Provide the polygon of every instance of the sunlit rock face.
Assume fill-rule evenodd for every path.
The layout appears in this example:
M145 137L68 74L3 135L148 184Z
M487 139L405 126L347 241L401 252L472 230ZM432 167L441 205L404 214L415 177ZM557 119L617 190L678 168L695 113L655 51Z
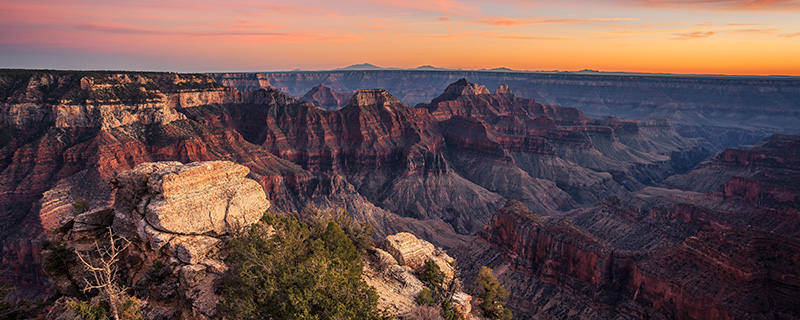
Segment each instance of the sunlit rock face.
M216 294L222 277L229 268L224 261L229 251L227 244L233 234L242 231L259 220L270 206L263 189L256 181L246 178L249 168L226 161L210 161L185 164L167 161L142 163L117 175L112 182L118 193L113 206L92 210L62 221L62 225L48 233L48 239L86 257L92 256L98 248L110 246L110 230L117 237L116 248L127 248L120 252L119 262L115 265L120 286L130 288L129 293L149 302L142 310L145 318L176 319L189 317L195 319L219 319L217 303L223 298ZM88 284L81 280L91 276L81 263L70 257L55 257L51 249L44 252L44 260L65 259L66 272L53 274L53 283L66 300ZM52 318L69 315L71 310L55 307L47 317Z

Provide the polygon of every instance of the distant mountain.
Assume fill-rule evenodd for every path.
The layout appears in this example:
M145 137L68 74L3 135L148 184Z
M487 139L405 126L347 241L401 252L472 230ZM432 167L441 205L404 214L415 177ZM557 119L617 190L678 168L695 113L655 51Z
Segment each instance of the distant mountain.
M414 69L415 70L427 70L431 71L444 70L450 70L448 69L436 67L429 65L423 65L425 66L420 66Z
M382 70L386 69L372 64L367 63L363 63L361 64L355 64L347 67L334 69L334 70L341 71L361 71L378 70Z
M485 69L480 69L477 71L485 71L502 72L519 72L521 71L511 69L506 67L497 67L499 68Z

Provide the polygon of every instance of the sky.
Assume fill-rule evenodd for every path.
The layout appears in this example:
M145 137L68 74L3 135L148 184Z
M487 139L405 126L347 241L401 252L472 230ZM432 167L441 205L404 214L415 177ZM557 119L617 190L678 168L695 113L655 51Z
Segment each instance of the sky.
M146 70L189 72L324 70L365 63L386 67L412 68L424 65L455 69L508 68L519 70L584 70L695 74L800 75L800 1L764 0L620 0L598 1L572 0L550 1L501 0L491 1L457 0L299 0L292 1L198 0L173 1L67 0L0 0L0 68L14 68Z

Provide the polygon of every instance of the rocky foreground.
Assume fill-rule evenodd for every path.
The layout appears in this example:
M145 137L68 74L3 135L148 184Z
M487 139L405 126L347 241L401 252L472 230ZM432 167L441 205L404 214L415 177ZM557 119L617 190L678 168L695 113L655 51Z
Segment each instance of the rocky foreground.
M115 265L121 287L130 289L130 295L144 302L140 315L147 319L219 319L220 288L230 267L226 260L230 251L229 242L234 236L260 220L270 205L262 188L253 180L245 178L249 170L245 167L226 161L209 161L184 165L177 162L144 163L115 177L116 199L113 207L98 208L61 221L55 231L48 236L49 247L43 252L45 266L51 266L48 271L61 297L47 313L46 319L74 319L77 315L75 309L68 306L78 300L93 278L78 259L76 253L98 266L98 248L110 246L109 232L124 238L127 245ZM376 288L380 297L379 307L395 316L410 317L418 306L415 299L425 286L417 277L427 261L434 261L444 274L445 283L455 283L455 261L439 248L408 233L387 236L382 248L371 248L362 277L370 285ZM471 319L471 295L456 289L453 307L459 319Z

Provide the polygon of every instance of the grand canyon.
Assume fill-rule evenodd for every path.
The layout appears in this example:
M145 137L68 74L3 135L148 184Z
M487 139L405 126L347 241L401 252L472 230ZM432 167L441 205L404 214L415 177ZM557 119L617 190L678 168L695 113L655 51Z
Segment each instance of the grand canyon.
M53 257L52 239L58 239L81 251L108 227L132 242L123 278L136 296L149 300L148 316L165 319L217 317L214 288L227 270L224 254L217 252L235 224L252 225L262 211L285 215L312 210L346 210L357 221L371 224L375 242L385 244L371 254L401 270L417 270L425 259L432 259L464 283L459 316L481 318L463 297L477 294L476 276L487 265L510 294L506 303L517 319L787 319L800 317L800 184L800 135L800 80L793 78L544 73L491 71L394 70L191 74L151 72L0 70L0 230L2 281L18 288L9 299L28 301L78 295L73 272L56 276L43 270ZM377 276L385 269L368 264L363 274L381 297L381 304L404 318L414 302L395 293L406 287ZM144 271L153 259L168 261L174 273L155 277ZM222 206L220 218L190 216L199 205ZM405 271L403 283L420 283L410 272ZM75 209L78 199L90 209L86 214ZM173 279L169 287L153 279Z

